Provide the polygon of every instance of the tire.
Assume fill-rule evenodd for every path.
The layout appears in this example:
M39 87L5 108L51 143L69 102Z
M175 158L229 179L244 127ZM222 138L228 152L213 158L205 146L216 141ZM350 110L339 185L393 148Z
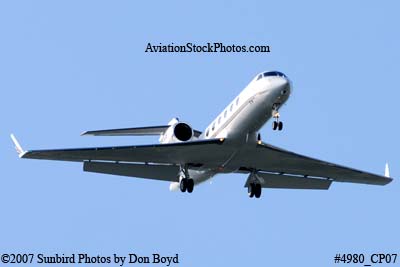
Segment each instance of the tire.
M255 187L254 183L250 183L248 187L248 195L251 199L252 198L254 197Z
M273 121L272 128L274 130L276 130L278 126L278 123L275 121Z
M256 198L260 198L262 190L261 184L256 184L255 186L255 190L254 194Z
M192 193L194 188L194 180L192 179L188 179L187 182L187 191L188 193Z
M180 188L181 192L186 192L187 188L187 179L185 178L181 180L180 184Z
M283 123L280 121L278 124L278 129L280 132L283 128Z

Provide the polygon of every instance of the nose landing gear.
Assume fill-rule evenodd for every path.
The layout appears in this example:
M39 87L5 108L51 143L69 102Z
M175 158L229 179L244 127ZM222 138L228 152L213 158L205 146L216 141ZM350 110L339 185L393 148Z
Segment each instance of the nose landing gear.
M273 130L277 130L281 131L283 128L283 123L280 121L276 120L275 122L274 120L272 126Z
M272 116L274 119L272 126L273 130L277 130L281 131L283 129L283 125L282 121L279 120L280 116L279 111L278 113L279 104L274 103L272 109Z

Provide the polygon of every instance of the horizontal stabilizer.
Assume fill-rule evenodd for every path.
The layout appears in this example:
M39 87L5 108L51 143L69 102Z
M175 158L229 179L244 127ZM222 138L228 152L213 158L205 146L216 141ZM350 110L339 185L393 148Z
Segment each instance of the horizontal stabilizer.
M159 135L164 133L170 126L171 125L166 125L164 126L157 126L145 127L127 128L111 129L105 130L101 130L87 131L82 133L81 135L103 136L132 136L155 135Z
M257 173L257 177L263 188L270 188L293 189L314 189L325 190L329 189L330 185L331 185L332 181L327 179L311 178L306 178L295 176L281 175L277 174L263 173ZM245 185L246 188L250 181L248 180Z
M157 135L164 134L168 129L172 125L166 125L164 126L153 126L145 127L125 128L113 129L101 130L87 131L82 133L81 135L102 136L136 136ZM193 130L194 134L195 137L199 137L201 134L201 132L197 130Z

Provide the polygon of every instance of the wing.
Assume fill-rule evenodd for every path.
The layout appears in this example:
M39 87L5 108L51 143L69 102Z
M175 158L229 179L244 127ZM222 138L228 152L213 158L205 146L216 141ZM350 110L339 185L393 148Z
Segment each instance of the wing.
M155 126L145 127L127 128L111 129L103 130L87 131L82 133L81 135L103 136L134 136L155 135L159 135L164 133L172 125L165 125L163 126ZM201 132L197 130L193 130L194 136L199 137L201 134Z
M19 154L21 158L40 159L50 160L73 161L81 162L84 161L104 161L146 163L169 164L192 164L198 166L209 163L213 163L218 164L222 159L226 158L227 151L220 146L224 141L224 139L209 139L207 140L200 140L178 143L131 146L105 147L66 149L37 150L25 151Z
M234 163L239 165L243 171L256 170L263 172L270 172L275 174L280 174L284 176L286 186L283 185L279 188L300 188L298 187L290 187L292 183L310 183L304 179L310 176L314 179L323 178L339 182L345 182L380 185L384 185L391 182L392 178L373 174L366 172L323 161L298 154L267 144L261 143L255 147L247 149L238 155ZM298 178L303 180L295 180L294 178ZM328 188L330 184L325 184ZM320 184L320 181L315 182ZM291 177L294 179L290 180Z
M135 177L167 181L176 182L180 181L177 176L179 171L179 167L175 165L146 164L125 163L105 162L91 162L85 161L83 167L84 171L89 172L117 175Z
M328 179L314 178L304 178L299 177L280 174L263 173L259 172L256 175L263 188L268 188L291 189L312 189L327 190L330 186L333 181ZM245 187L248 187L251 181L251 177L249 177L246 182Z
M179 170L178 164L190 164L188 166L199 167L210 162L217 162L226 157L224 149L221 149L224 139L216 139L204 140L181 143L134 146L105 147L95 148L60 149L24 151L14 135L10 135L13 141L20 158L71 161L84 162L83 167L84 171L152 179L176 182L178 181L177 174Z

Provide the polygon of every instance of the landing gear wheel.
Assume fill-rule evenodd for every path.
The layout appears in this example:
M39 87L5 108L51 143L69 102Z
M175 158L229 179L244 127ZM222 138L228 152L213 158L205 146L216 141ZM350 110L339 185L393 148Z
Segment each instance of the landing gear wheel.
M184 178L182 180L181 178L180 184L180 188L181 192L186 192L187 188L187 180L189 179Z
M192 179L185 179L187 180L186 184L187 190L188 193L192 193L194 188L194 180Z
M277 121L273 121L272 127L274 131L275 130L278 128L278 122Z
M283 128L283 124L280 120L278 123L278 129L280 132Z
M248 196L251 198L253 198L255 194L254 195L255 189L255 185L254 183L250 183L248 187Z
M254 190L255 188L254 194L256 198L260 198L262 190L261 184L255 184Z

